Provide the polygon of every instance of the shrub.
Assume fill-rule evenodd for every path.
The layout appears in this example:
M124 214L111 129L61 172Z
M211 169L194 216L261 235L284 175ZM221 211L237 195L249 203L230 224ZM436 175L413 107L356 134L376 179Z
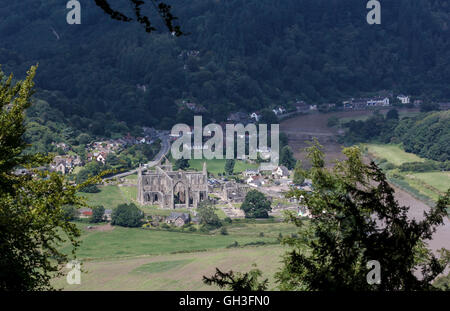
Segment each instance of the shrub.
M111 224L126 227L140 227L142 223L144 217L143 213L135 204L132 203L128 204L122 204L115 208L112 214L112 219Z
M220 233L223 235L228 235L228 231L227 231L226 227L222 227Z

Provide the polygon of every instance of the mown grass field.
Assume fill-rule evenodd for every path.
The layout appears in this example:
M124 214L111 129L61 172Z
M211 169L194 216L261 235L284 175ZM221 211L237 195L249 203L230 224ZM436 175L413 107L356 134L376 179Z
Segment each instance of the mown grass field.
M369 112L367 114L354 116L347 117L343 117L339 119L341 124L349 122L353 120L356 121L365 121L371 117L374 114ZM399 119L406 117L412 117L417 115L421 112L417 110L407 110L397 109L399 114ZM384 110L380 112L383 114L386 115L389 110Z
M129 257L147 255L165 254L176 252L188 252L221 248L224 248L232 244L236 241L241 245L257 242L271 243L275 243L280 233L284 236L297 232L296 227L283 223L255 223L237 223L227 227L229 235L222 235L218 230L212 234L192 233L173 232L161 230L146 230L139 228L131 228L115 227L110 231L96 231L87 229L88 224L84 223L76 223L82 232L80 239L83 242L77 252L78 259L90 259L124 257ZM68 252L71 247L65 246L62 251Z
M444 194L450 186L450 172L435 171L431 172L400 172L398 169L388 170L387 173L388 177L391 176L392 181L399 186L410 192L417 197L425 201L436 202L440 196ZM369 154L378 159L386 159L388 162L398 166L404 163L413 162L422 162L426 160L414 154L408 153L402 150L400 146L396 145L367 144L366 146Z
M414 154L405 152L401 147L397 145L377 144L367 144L368 153L374 156L379 159L385 159L389 162L395 165L400 165L404 163L413 162L422 162L425 160Z
M221 174L226 170L224 169L226 161L225 159L202 160L194 159L189 160L190 168L199 171L201 171L203 167L203 163L206 162L208 172L216 175ZM234 172L237 173L243 172L247 169L256 169L260 166L258 164L254 164L248 163L241 161L236 161L235 163Z
M53 281L55 286L67 290L214 290L218 288L206 286L202 281L203 275L213 275L217 266L224 271L249 271L254 263L263 271L263 276L269 278L270 286L275 287L273 276L280 266L281 257L288 249L277 242L280 234L285 237L297 232L297 228L293 225L269 220L257 221L242 220L227 226L228 235L221 235L219 229L209 234L187 233L129 228L115 227L111 230L101 231L87 229L88 223L76 222L82 232L81 239L82 243L77 252L77 258L83 265L82 281L80 285L68 285L64 277ZM62 250L68 253L71 249L67 244ZM230 247L235 241L239 242L239 247ZM255 246L251 245L260 242L267 244Z
M85 272L81 273L81 285L68 285L64 277L53 281L56 288L75 291L95 290L99 291L158 290L181 290L185 291L208 290L218 290L217 287L205 285L202 281L203 276L210 276L214 274L216 266L223 271L235 271L246 272L252 269L252 264L256 264L258 269L263 270L263 277L269 279L269 289L277 289L274 280L274 275L281 266L281 257L288 249L280 245L271 245L267 246L249 247L243 248L215 249L204 252L154 255L129 258L82 261L82 268Z

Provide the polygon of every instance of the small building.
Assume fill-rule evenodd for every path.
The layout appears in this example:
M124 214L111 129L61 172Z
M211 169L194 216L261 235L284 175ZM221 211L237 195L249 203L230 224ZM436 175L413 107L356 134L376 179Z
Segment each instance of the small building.
M289 170L284 166L279 166L272 171L272 175L279 178L288 178L290 175Z
M111 221L112 217L112 210L110 209L105 209L104 213L104 217L107 221Z
M409 104L410 102L410 97L408 96L402 95L398 95L397 98L402 104Z
M254 170L248 169L244 171L243 174L246 177L256 176L259 175L259 170Z
M173 225L177 227L181 227L189 223L191 219L190 214L188 213L186 213L172 212L170 216L166 218L166 223L169 224Z
M247 184L254 187L260 187L264 185L265 183L265 181L263 177L261 176L250 176L246 181Z
M88 208L84 208L79 210L79 218L82 218L83 219L92 217L92 209Z
M261 117L261 114L257 112L254 112L250 114L250 119L252 119L256 121L256 122L260 122L259 121Z

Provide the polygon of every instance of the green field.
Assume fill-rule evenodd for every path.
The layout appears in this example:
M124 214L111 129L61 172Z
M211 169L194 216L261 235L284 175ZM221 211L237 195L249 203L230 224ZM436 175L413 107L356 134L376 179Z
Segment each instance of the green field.
M223 248L232 244L236 241L241 245L257 242L273 243L277 240L279 233L286 235L297 232L296 227L283 223L240 223L227 227L229 235L221 235L218 231L212 234L191 233L173 232L161 230L146 230L139 228L131 228L115 227L110 231L94 231L86 229L87 224L83 223L78 223L78 227L83 231L80 240L83 242L77 252L78 258L83 259L125 257L129 257L145 255L162 254L177 252L187 252L219 248ZM67 246L62 249L67 253L71 248ZM260 236L260 232L264 233L263 237Z
M426 196L430 198L434 201L437 201L439 197L443 195L450 187L450 172L427 172L425 173L409 173L403 175L408 184L421 194Z
M225 271L249 271L255 262L263 272L264 277L269 278L271 289L275 288L273 276L280 266L281 256L289 249L277 243L280 233L285 237L298 232L297 228L291 224L281 223L269 219L264 221L241 220L227 226L228 235L221 235L218 230L209 234L172 232L159 230L146 230L138 228L105 227L109 230L87 230L88 223L76 222L81 231L81 245L77 252L77 258L82 264L82 281L80 285L68 285L64 278L54 280L54 286L68 290L214 290L218 288L204 285L201 278L205 275L213 275L216 266ZM67 244L62 250L67 253L72 249ZM239 242L239 247L230 247L235 241ZM255 246L251 244L262 242L267 244ZM99 229L106 225L96 225Z
M244 272L251 270L254 263L263 271L263 277L269 279L269 289L277 289L274 280L274 275L281 266L281 257L288 249L280 245L223 249L217 249L206 252L186 253L142 256L134 258L82 261L81 285L68 285L64 277L53 281L54 287L66 290L79 291L90 290L111 291L118 290L122 291L135 290L181 290L185 291L208 290L218 290L217 287L205 285L202 281L203 276L210 276L214 274L216 266L225 272L230 270Z
M190 169L201 171L203 167L203 163L206 162L207 164L207 168L208 172L217 175L224 172L224 169L226 160L224 159L201 160L191 159L190 161L189 159ZM244 171L247 169L256 169L260 166L258 164L254 164L248 163L241 161L236 161L234 171L235 173L239 173Z
M418 198L428 203L436 202L440 196L444 194L450 186L450 172L443 172L439 171L418 173L414 172L401 172L397 169L387 171L387 175L391 176L391 181L414 195ZM385 158L388 162L398 166L404 163L413 162L422 162L426 160L414 154L405 152L398 145L390 145L368 144L366 146L369 154L380 160ZM393 175L398 177L392 177Z
M374 156L379 159L385 159L389 162L395 165L400 165L404 163L411 162L422 162L425 160L412 153L408 153L401 149L401 147L397 145L375 144L367 144L368 153Z
M125 203L129 203L136 199L137 192L136 188L128 187L120 187L116 185L109 185L105 186L97 186L101 191L98 193L81 193L80 195L87 198L87 203L91 206L103 205L107 209L111 209L117 207L117 205ZM133 198L133 192L136 193Z
M356 121L365 121L370 118L373 114L373 113L368 112L367 114L359 115L358 116L344 117L340 118L339 120L341 124L349 122L353 120ZM399 114L399 118L409 117L413 117L421 113L418 111L405 110L401 110L397 109ZM387 114L388 110L385 110L381 112L385 115Z

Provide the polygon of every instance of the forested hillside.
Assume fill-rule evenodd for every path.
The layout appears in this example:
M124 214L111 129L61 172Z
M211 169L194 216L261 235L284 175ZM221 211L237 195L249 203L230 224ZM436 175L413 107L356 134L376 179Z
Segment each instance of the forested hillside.
M25 0L21 1L1 1L0 6L0 63L6 73L12 72L24 74L31 64L40 63L36 80L39 90L36 96L45 99L54 108L60 110L74 128L88 129L98 135L102 135L109 120L125 121L128 125L143 124L166 128L177 121L183 121L190 116L177 109L181 100L190 100L205 107L209 116L219 121L225 119L228 112L242 109L249 111L280 103L284 104L300 99L317 103L337 101L348 96L357 96L362 93L390 90L439 100L450 99L450 2L446 0L404 0L382 1L382 25L368 25L366 21L366 1L356 0L214 0L170 1L182 27L188 36L177 38L166 33L161 25L157 25L161 32L148 34L139 25L113 21L89 0L82 1L82 25L70 25L66 24L66 0ZM117 8L130 11L125 1L109 1ZM146 11L157 21L150 7Z
M385 118L382 114L377 113L366 121L351 121L343 125L349 129L349 130L343 141L349 144L363 142L401 143L405 151L413 153L425 158L442 162L450 160L450 146L448 142L450 141L450 110L446 111L423 113L413 117L408 117L398 120L398 115L389 113Z

